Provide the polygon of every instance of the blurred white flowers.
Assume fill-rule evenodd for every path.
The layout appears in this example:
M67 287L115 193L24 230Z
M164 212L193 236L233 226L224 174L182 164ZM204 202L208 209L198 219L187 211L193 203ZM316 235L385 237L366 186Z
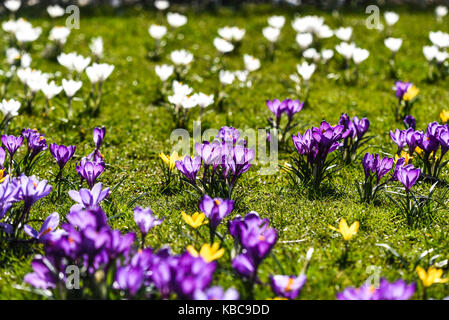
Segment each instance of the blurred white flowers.
M218 52L219 51L221 53L226 53L230 52L234 49L234 45L231 43L221 38L217 37L216 37L213 42L214 45Z
M437 31L435 32L431 31L430 33L429 31L429 38L432 43L436 46L440 48L445 48L449 47L449 34L441 31Z
M158 10L162 11L167 9L170 5L169 1L163 0L156 0L155 2L154 0L154 5Z
M285 23L285 17L283 16L272 16L268 18L268 22L269 26L274 27L272 28L282 29Z
M303 64L298 64L297 67L297 71L298 73L306 82L310 80L311 76L312 76L316 69L316 67L314 63L309 64L306 62L301 63Z
M350 27L339 27L335 32L336 37L341 40L347 42L351 39L353 31L354 30Z
M384 13L384 15L385 21L388 26L393 26L399 19L399 15L397 13L389 11L388 11Z
M156 75L160 78L162 82L164 82L170 78L174 71L174 67L170 65L164 64L162 65L156 65L155 67L155 71Z
M337 52L341 55L347 60L353 59L352 58L353 54L356 47L355 43L352 43L342 42L335 47L335 48Z
M86 68L86 73L89 79L92 84L100 83L101 84L102 83L110 76L114 69L114 67L115 66L104 63L99 64L95 63L93 63L93 65L89 67Z
M61 7L58 5L51 5L47 7L47 12L51 18L55 18L63 16L65 14L65 10Z
M298 33L296 37L296 41L297 43L300 47L302 49L308 48L312 43L313 41L313 37L311 33Z
M402 46L403 40L399 38L394 38L390 37L384 40L385 47L386 46L391 52L396 53L400 48Z
M63 53L58 56L57 59L60 64L65 67L71 72L75 71L79 74L83 72L85 68L89 65L91 61L91 57L84 57L73 52L67 54Z
M241 29L237 27L235 27L225 26L225 27L218 29L218 34L224 39L230 42L240 42L243 38L246 32L245 29Z
M190 64L193 60L193 54L186 50L182 49L183 50L176 50L171 52L170 57L171 61L176 65L183 65L185 66Z
M63 79L62 82L62 86L64 91L68 98L72 98L79 90L82 86L82 81L69 80Z
M246 70L251 71L249 72L255 71L259 69L261 65L260 60L250 55L246 54L245 53L243 57Z
M21 106L21 103L13 99L7 100L3 99L1 103L0 104L0 111L4 114L5 120L10 119L18 115L18 112Z
M230 85L234 82L235 78L235 74L233 72L226 70L221 70L219 73L219 80L221 84L226 85Z
M280 35L280 30L276 28L270 27L265 27L262 31L265 38L269 41L273 43L277 41Z
M171 12L167 13L167 21L169 25L175 28L181 27L187 23L187 17L178 13L169 13Z
M67 39L71 32L69 28L62 26L55 26L57 27L53 27L50 31L49 38L50 41L53 41L61 45L63 45L66 43Z
M157 40L159 40L163 38L167 32L167 28L165 26L157 25L154 24L149 27L148 31L151 37Z
M448 13L448 8L445 6L440 5L435 8L435 13L438 20L441 21L443 17L445 17Z
M7 0L4 2L4 6L10 11L13 12L17 12L21 5L21 1L19 0Z
M359 48L355 48L353 54L353 60L356 65L357 65L366 60L369 56L369 51L365 49Z
M92 38L91 43L90 41L89 47L93 55L98 59L99 59L103 57L103 54L104 46L102 37L94 37L96 38Z
M41 90L44 95L46 99L46 100L50 100L61 92L63 88L61 87L63 86L57 86L54 81L49 82L51 83L47 83L47 82L42 85Z

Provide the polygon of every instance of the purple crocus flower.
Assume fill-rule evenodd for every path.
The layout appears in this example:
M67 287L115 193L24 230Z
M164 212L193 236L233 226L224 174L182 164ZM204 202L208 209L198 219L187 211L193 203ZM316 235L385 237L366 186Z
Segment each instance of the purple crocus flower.
M403 121L405 125L406 129L411 128L415 130L416 128L416 121L414 117L410 115L406 115Z
M8 210L9 210L13 203L18 201L21 199L17 199L17 194L19 191L19 189L16 184L11 182L9 178L8 178L0 184L0 220L5 215Z
M277 233L274 228L270 228L268 219L261 219L256 212L250 212L244 218L237 216L231 221L229 222L228 226L230 233L242 246L246 251L247 256L249 257L254 266L254 269L257 270L257 268L262 261L270 252L277 240Z
M164 218L160 219L156 219L151 209L150 208L146 208L144 209L138 206L134 209L134 220L139 229L141 233L143 238L145 238L145 236L149 231L151 229L156 226L161 224L164 220Z
M186 157L182 160L178 160L175 164L177 168L190 182L195 183L196 177L201 167L201 165L202 161L200 156L195 156L197 157L192 158L189 156L184 156Z
M404 130L395 129L395 131L394 132L390 130L390 136L393 141L398 147L398 152L400 152L404 147L406 143L406 131Z
M303 273L297 277L293 276L281 275L270 275L270 283L272 290L275 294L277 296L283 297L289 299L295 299L304 285L306 281L306 277Z
M205 165L214 165L214 170L220 161L221 163L221 158L222 146L220 142L215 140L211 144L207 141L203 142L202 144L198 143L196 144L195 148L197 153L201 158Z
M50 144L50 152L55 159L60 169L62 170L66 164L72 157L75 152L77 146L73 145L67 146L63 145L59 145L55 143L51 143L53 144Z
M4 149L1 146L0 149L0 167L3 168L6 157L6 153Z
M223 142L230 143L233 145L238 141L240 136L240 132L236 129L232 127L225 126L221 128L220 129L216 137L219 139Z
M218 286L215 286L202 291L199 290L194 293L194 299L197 300L238 300L239 298L239 293L233 288L229 288L228 290L224 291L222 287Z
M408 193L413 186L418 180L421 173L421 171L419 168L415 168L413 165L409 164L410 165L402 166L398 167L398 169L396 173L396 177L398 181L402 183L405 188L407 193Z
M134 296L142 286L144 281L144 272L141 267L137 266L133 266L128 266L118 268L115 279L118 288L122 290L127 290L131 296Z
M24 175L17 178L17 186L19 190L16 197L20 200L23 200L26 210L29 210L33 204L50 193L52 189L52 186L48 184L47 180L38 180L35 175L28 177Z
M278 122L281 116L284 111L284 107L285 107L279 99L275 99L271 100L267 100L266 103L269 110L273 113L277 120Z
M409 82L397 81L396 80L394 89L396 92L396 96L400 101L402 100L404 95L412 85L413 84Z
M367 179L369 177L371 172L375 172L377 166L375 162L375 158L373 154L367 153L366 153L362 161L362 164L364 169L365 175L365 179Z
M212 280L212 277L216 267L216 262L211 262L209 263L205 261L200 257L193 257L187 252L182 255L172 262L171 268L174 276L172 279L172 283L174 290L180 299L193 299L195 292L205 290L210 284Z
M234 202L233 200L217 198L212 199L209 195L204 195L199 204L199 208L201 212L205 214L205 216L209 219L211 228L215 229L226 216L233 210L234 206Z
M32 160L38 154L42 151L46 150L48 147L45 138L45 136L40 134L37 130L33 129L23 129L22 132L22 136L26 138L28 142L27 144L29 153L30 153L30 159Z
M283 107L282 108L283 110L287 115L290 120L293 118L294 114L295 114L302 110L303 106L304 106L304 102L301 102L298 100L287 99L282 102Z
M88 184L89 188L92 188L96 182L97 178L102 174L105 168L105 166L104 162L94 162L90 161L85 158L82 158L80 162L79 166L76 166L76 170L79 176L84 180L86 180L87 184Z
M358 137L356 138L361 139L368 130L370 125L369 119L365 118L360 119L357 117L353 117L352 121L350 123L349 128L352 129L353 133L353 137Z
M340 300L380 300L377 291L375 287L370 285L364 284L359 288L349 287L344 290L344 291L337 294L337 299Z
M441 156L442 158L449 149L449 131L446 126L446 130L441 130L438 136L438 140L441 146Z
M49 269L44 261L45 258L40 256L34 259L31 264L32 264L33 272L26 275L23 281L29 284L36 288L43 289L52 289L56 288L57 276Z
M426 132L422 137L422 139L418 142L418 146L428 154L430 154L438 149L439 145L439 142L436 136L436 135L433 134L429 132Z
M21 136L16 137L12 135L2 135L1 138L1 140L3 144L7 150L10 155L10 156L12 159L14 155L18 148L22 145L23 141L23 137Z
M391 283L386 280L383 277L380 281L380 285L377 290L379 295L382 300L406 300L410 299L413 295L415 291L415 283L407 284L404 280L400 279L395 282Z
M409 154L412 156L417 146L420 144L424 134L422 131L416 131L415 132L413 128L408 128L405 134L406 142L408 146L409 150Z
M333 127L327 122L323 121L318 128L312 127L312 135L318 145L319 150L326 155L331 152L335 150L339 145L337 141L345 137L342 134L344 130L344 126L340 125Z
M256 277L256 273L257 269L254 262L250 256L248 254L242 253L234 258L232 261L232 266L235 271L241 276L245 278L249 278Z
M105 132L106 130L104 126L102 128L98 127L94 128L93 133L93 139L97 150L100 149L101 146L105 136Z
M383 157L385 158L380 159L380 157L377 153L376 156L375 160L376 168L377 182L379 182L381 178L387 174L392 168L394 162L393 158Z
M24 232L31 237L43 242L50 240L54 240L61 236L63 230L57 230L60 220L58 212L54 212L47 217L43 223L39 231L37 231L28 225L24 225Z
M359 288L355 288L351 287L345 289L344 291L337 294L337 299L340 300L409 300L414 293L415 289L415 283L408 285L404 280L400 279L393 283L389 283L386 279L382 278L380 282L378 289L371 285L365 284Z
M86 209L98 206L100 202L106 198L109 194L109 188L102 189L102 183L96 183L91 190L82 187L79 191L73 190L69 190L68 194L72 200L78 203L71 207L71 211L78 210Z

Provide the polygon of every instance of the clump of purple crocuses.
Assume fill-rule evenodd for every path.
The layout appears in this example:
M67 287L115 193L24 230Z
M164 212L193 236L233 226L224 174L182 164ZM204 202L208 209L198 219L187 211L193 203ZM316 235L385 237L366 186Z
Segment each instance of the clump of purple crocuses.
M345 137L342 144L340 148L342 155L343 163L348 164L356 160L358 154L357 153L358 149L368 142L372 137L365 136L365 135L369 128L370 124L369 120L366 118L359 119L358 117L353 117L352 121L346 113L343 113L341 116L338 124L344 126L345 132L349 132L349 134L345 133Z
M266 104L269 110L273 113L274 117L268 118L269 124L273 131L270 132L270 142L273 135L272 133L276 134L279 138L279 144L281 148L284 145L286 137L287 137L292 129L297 126L297 123L293 123L293 119L294 115L303 109L304 103L298 100L286 99L282 101L278 99L271 100L267 100ZM281 129L282 115L284 114L286 115L287 119L283 127Z
M202 195L207 194L214 196L232 199L232 194L239 179L242 175L250 169L252 161L255 155L254 149L246 148L246 141L240 138L240 132L236 129L232 127L222 127L213 142L209 142L197 143L195 148L198 155L194 157L187 156L182 160L176 161L176 168L184 175L184 180ZM202 167L202 177L198 177Z
M340 141L346 138L351 134L351 130L346 130L344 125L331 126L328 122L323 121L319 127L312 127L312 129L307 129L303 135L299 134L293 136L293 142L299 157L293 158L294 166L285 168L297 185L308 187L317 192L323 180L329 177L330 173L330 169L333 164L335 157L328 159L328 155L335 151L340 145Z
M383 277L377 287L369 284L365 284L358 288L348 287L343 291L337 294L337 299L340 300L408 300L412 297L415 292L415 283L407 284L404 280L400 279L392 283L391 283Z
M369 153L366 153L362 161L362 163L365 175L365 179L361 186L357 184L357 189L361 198L362 202L366 202L369 203L375 200L378 191L384 188L389 180L381 183L381 179L392 169L394 162L393 158L386 157L382 158L377 154L374 155Z

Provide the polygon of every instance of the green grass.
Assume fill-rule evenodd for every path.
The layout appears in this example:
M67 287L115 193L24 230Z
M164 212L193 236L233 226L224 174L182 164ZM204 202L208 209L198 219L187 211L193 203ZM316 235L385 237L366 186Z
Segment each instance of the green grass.
M55 100L56 110L45 118L37 111L34 116L21 115L12 121L9 134L19 134L22 128L35 127L51 142L77 145L76 155L68 167L71 179L78 182L74 163L93 150L92 129L103 124L107 129L103 151L108 167L99 180L110 187L122 182L104 208L108 216L120 215L110 223L123 231L136 231L129 202L142 195L137 204L151 207L157 215L166 217L164 223L153 230L146 244L157 249L168 244L176 254L192 243L187 235L194 235L179 216L182 209L191 214L197 209L198 197L185 187L170 195L161 193L161 171L157 154L171 150L169 134L175 128L171 116L164 107L153 103L159 82L154 72L155 62L146 59L147 47L152 41L147 32L148 27L157 21L156 13L140 10L129 10L116 14L81 14L81 29L72 31L64 51L75 51L86 56L90 54L88 45L92 37L102 35L105 45L105 62L115 65L116 69L105 84L102 111L98 118L84 117L69 125L56 119L66 102L63 95ZM279 172L271 176L259 176L255 165L241 180L235 192L238 196L236 209L225 222L237 214L243 215L255 210L278 230L279 240L273 251L279 263L270 255L260 267L260 277L266 284L269 274L292 274L301 272L307 250L312 246L315 250L301 299L335 299L336 293L348 286L360 286L370 275L366 267L381 266L381 276L393 281L399 278L419 282L412 264L406 268L390 253L376 244L387 243L408 260L414 262L424 250L434 249L420 264L426 268L430 256L439 255L437 262L449 258L447 208L437 213L435 222L427 227L409 227L401 214L385 196L375 205L361 204L354 185L364 175L359 161L336 171L332 178L331 191L314 200L291 186L285 173ZM356 85L350 85L326 78L327 73L341 73L335 58L326 66L327 72L321 65L312 78L309 106L295 116L301 123L300 130L317 125L324 119L335 125L343 111L351 116L366 117L371 121L370 134L375 136L368 151L394 154L396 147L389 137L388 130L403 127L402 123L395 123L391 108L397 102L392 89L394 82L388 75L388 50L383 44L384 34L366 28L364 10L343 13L338 17L312 9L297 11L274 11L262 6L235 12L223 10L218 14L187 12L189 23L175 32L175 37L167 41L161 62L168 62L171 50L186 48L194 54L195 60L186 82L196 90L213 93L217 83L217 75L208 71L216 54L212 42L218 28L229 24L246 28L246 34L239 54L224 58L229 70L243 69L243 52L262 58L262 69L256 72L252 88L236 88L231 90L224 114L213 111L207 114L202 124L203 129L231 125L237 128L264 128L270 114L265 105L265 99L298 98L291 93L292 85L288 78L296 69L296 65L301 59L294 47L295 35L290 23L295 13L322 15L332 29L341 25L354 27L353 38L357 45L370 51L370 58L360 65L361 77ZM438 25L431 11L408 11L404 8L397 8L401 20L391 29L392 36L403 38L404 43L397 56L400 79L414 82L421 92L412 113L417 118L417 127L423 129L430 121L438 121L440 112L449 103L448 80L432 84L426 82L427 64L422 53L422 45L429 45L428 31L447 30L448 21ZM41 252L42 246L12 248L10 244L2 243L0 251L0 299L39 299L37 295L14 288L31 269L30 262L34 254ZM274 62L263 60L266 41L261 32L271 14L282 14L287 17ZM58 83L67 71L56 63L44 60L39 55L51 25L47 18L33 17L31 23L44 27L43 34L33 47L33 67L46 72L61 71ZM225 239L226 255L219 260L220 267L214 278L214 284L242 289L241 280L231 272L230 261L232 239L228 233ZM66 194L59 199L51 195L37 203L32 210L32 218L42 219L52 212L66 213L73 203ZM342 216L349 222L360 221L360 231L351 241L348 262L341 263L344 247L343 239L327 227L336 224ZM58 169L48 150L39 166L38 177L52 180ZM429 289L429 296L439 300L449 295L448 284L437 284ZM9 89L8 98L22 99L22 87L16 78ZM256 288L256 299L274 298L269 286L261 285ZM90 88L87 77L83 75L84 86L79 97L87 97ZM333 38L322 42L324 48L334 48L339 40ZM43 98L40 94L36 101L36 110L44 106ZM74 102L75 112L81 111L82 101ZM414 298L422 298L422 291L419 285ZM448 170L444 170L442 178L448 180ZM295 243L281 243L289 240L303 240ZM223 223L218 230L227 234ZM288 152L279 156L288 160ZM425 185L419 188L425 191L431 186ZM198 74L204 81L196 81ZM199 115L195 110L192 119ZM202 233L207 237L207 228Z

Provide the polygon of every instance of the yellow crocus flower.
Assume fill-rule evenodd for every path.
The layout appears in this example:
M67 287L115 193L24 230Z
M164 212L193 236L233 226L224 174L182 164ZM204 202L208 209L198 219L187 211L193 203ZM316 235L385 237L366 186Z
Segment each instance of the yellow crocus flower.
M394 160L396 163L400 158L404 158L405 159L405 163L406 165L410 163L409 162L414 158L410 156L407 152L403 151L402 150L400 156L399 157L396 153Z
M345 219L343 217L340 221L338 229L330 225L328 227L331 229L340 233L345 241L349 241L357 232L359 228L359 222L357 221L355 222L349 227Z
M441 110L440 117L442 122L447 123L449 119L449 111L445 110L443 110L442 112Z
M223 248L219 249L219 243L215 242L211 247L209 244L203 244L198 254L198 252L194 247L190 245L186 248L189 253L193 256L196 257L200 256L207 262L211 262L218 259L223 256L223 255L225 251Z
M2 183L6 178L6 176L4 174L5 169L1 169L3 170L0 170L0 183Z
M416 269L416 270L420 279L421 280L424 287L430 287L432 284L437 283L445 283L449 281L449 279L447 278L441 278L443 271L444 270L431 267L429 267L427 271L421 267L419 265Z
M182 160L182 158L175 150L170 156L163 154L165 153L160 153L159 156L162 160L169 168L170 171L174 169L176 161L181 160Z
M188 215L183 211L182 210L181 214L184 221L193 228L195 229L203 225L208 223L208 220L205 220L206 217L205 217L204 213L195 212L192 216Z
M403 100L405 101L409 101L413 99L418 95L419 91L419 89L415 86L413 85L409 87L407 91L403 96Z

